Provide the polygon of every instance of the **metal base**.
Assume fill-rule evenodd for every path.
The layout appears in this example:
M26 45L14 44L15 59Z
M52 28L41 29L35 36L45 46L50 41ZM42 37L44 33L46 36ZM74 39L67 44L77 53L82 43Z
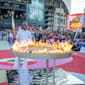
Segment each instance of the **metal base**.
M46 85L48 85L48 60L46 60Z
M71 56L71 51L70 53L58 54L36 54L26 53L12 52L10 53L14 56L18 56L19 58L23 58L36 59L46 59L46 85L48 85L48 61L49 59L53 59L54 60L53 71L53 82L54 84L52 85L56 85L55 82L55 69L56 63L56 59L63 59ZM20 65L20 60L19 63Z

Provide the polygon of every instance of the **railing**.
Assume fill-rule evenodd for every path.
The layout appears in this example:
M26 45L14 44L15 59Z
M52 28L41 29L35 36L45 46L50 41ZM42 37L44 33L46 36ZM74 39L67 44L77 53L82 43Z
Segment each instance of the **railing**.
M45 18L45 21L53 21L53 18L51 17L49 18Z
M54 12L54 10L53 9L49 9L45 8L45 11Z
M49 17L54 15L53 14L45 14L45 17Z
M22 1L16 0L0 0L0 2L6 2L19 4L23 4L24 5L28 3L31 3L31 0L20 0Z
M53 7L55 5L48 3L44 4L47 6L52 6Z
M21 8L10 6L0 6L0 8L5 9L9 9L13 10L14 9L20 11L26 11L26 8Z
M11 27L12 22L11 21L10 19L0 19L0 27ZM23 21L25 21L25 19L15 19L15 24L20 25L22 25Z
M4 21L0 21L0 27L10 27L11 26L11 22L7 21L3 22Z
M0 2L9 2L13 3L15 1L13 0L0 0Z

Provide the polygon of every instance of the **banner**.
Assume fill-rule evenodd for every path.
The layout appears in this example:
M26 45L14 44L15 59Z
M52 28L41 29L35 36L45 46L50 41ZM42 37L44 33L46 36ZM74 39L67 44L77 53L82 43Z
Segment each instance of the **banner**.
M81 24L80 22L81 18L82 14L71 14L73 15L68 15L67 18L67 30L76 31L79 25L79 22L80 24L79 30L82 30L82 27L85 27L85 22L84 24L85 20L85 13L82 19L82 23Z
M36 23L43 24L44 22L44 0L32 0L32 4L30 5L29 6L29 15L28 13L29 17L29 23Z

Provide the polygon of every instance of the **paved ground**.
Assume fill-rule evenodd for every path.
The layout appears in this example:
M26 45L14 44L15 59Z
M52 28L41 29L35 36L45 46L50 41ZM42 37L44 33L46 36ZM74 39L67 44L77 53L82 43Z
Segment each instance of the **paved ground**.
M5 39L4 41L0 40L0 50L8 50L12 47L11 46Z
M84 81L83 81L68 72L67 72L61 69L56 69L56 72L55 75L56 75L55 81L56 85L70 85L71 84L74 85L74 84L85 84ZM40 72L42 76L37 75L39 74L39 71L36 71L36 73L33 73L34 77L33 83L36 83L37 85L45 85L46 82L46 73L43 70ZM48 79L49 79L49 85L54 85L52 83L53 82L53 70L49 70L49 73L48 74L49 74L49 78ZM75 74L75 73L74 73ZM82 77L82 76L81 76ZM85 77L85 76L84 77ZM84 79L85 79L85 78Z
M56 78L55 81L56 81L56 85L64 85L64 84L68 84L69 85L69 84L85 84L85 75L84 74L78 74L78 73L75 73L70 70L70 72L68 72L61 69L58 69L56 70ZM0 52L2 52L2 50L10 50L11 47L11 45L9 45L9 43L7 41L0 41ZM45 79L45 77L42 78L41 76L41 80L45 82L46 79ZM49 77L50 82L52 82L52 75ZM70 67L69 63L67 67L72 69L72 66ZM37 80L40 79L37 75L36 77L38 77L38 79L36 78ZM85 64L85 62L83 61L83 64ZM73 66L76 62L73 63ZM33 80L33 81L36 81L36 80ZM41 81L38 81L38 83ZM38 84L38 85L41 85L41 84ZM51 74L50 72L49 74ZM65 66L64 67L62 66L64 68ZM75 69L75 70L77 70ZM46 76L46 74L45 75ZM75 54L76 55L76 54ZM6 55L7 56L7 55ZM81 55L80 55L81 56ZM1 57L1 56L0 56ZM79 61L78 61L79 62ZM82 62L81 63L82 63ZM80 64L79 65L80 65ZM81 69L80 70L81 70ZM44 73L43 73L44 74ZM51 78L50 78L51 77ZM44 79L43 78L44 78ZM43 82L42 82L43 83ZM44 85L44 84L43 84Z

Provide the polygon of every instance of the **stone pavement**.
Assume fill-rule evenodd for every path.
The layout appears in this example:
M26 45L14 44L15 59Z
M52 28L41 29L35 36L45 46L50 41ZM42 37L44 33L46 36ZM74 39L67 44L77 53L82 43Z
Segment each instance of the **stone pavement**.
M78 85L77 84L79 85L80 84L84 85L82 84L85 84L85 82L72 75L68 72L65 71L61 69L56 69L55 78L56 76L55 81L56 85L72 85L70 84L74 85ZM39 73L39 70L35 70L37 71L34 71L34 74L32 71L33 75L33 80L32 85L46 85L46 70L41 70ZM53 85L53 70L49 70L48 76L50 77L48 77L49 81L49 85Z
M11 46L8 42L7 40L0 40L0 50L8 50L12 47Z
M85 84L85 75L78 74L77 73L75 77L75 73L73 73L67 72L61 69L56 69L56 78L55 79L56 85L66 85L73 84L71 85L78 84ZM37 74L39 73L36 73L40 71L35 70L33 74L34 78L33 80L33 84L38 85L45 85L46 83L46 73L45 71L44 73L42 68L41 76ZM0 50L10 50L11 49L11 45L9 45L8 41L5 40L3 41L0 40ZM52 80L53 80L52 76L53 74L51 69L50 71L52 72L49 72L49 85L52 85ZM83 76L83 80L81 79ZM38 84L35 84L36 83Z

